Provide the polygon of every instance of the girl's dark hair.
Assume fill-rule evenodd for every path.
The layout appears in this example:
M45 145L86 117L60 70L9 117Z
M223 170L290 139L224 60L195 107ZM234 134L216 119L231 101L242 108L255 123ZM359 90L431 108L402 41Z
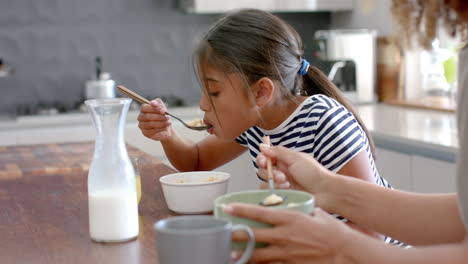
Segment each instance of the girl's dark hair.
M288 24L278 17L270 13L253 9L244 9L229 14L219 20L208 32L201 41L195 53L195 62L200 65L208 61L211 66L222 69L227 73L240 72L247 82L245 86L247 96L252 97L248 87L263 77L267 77L276 83L280 94L278 99L291 98L298 94L309 96L317 94L323 94L336 100L351 111L366 134L370 144L372 153L374 153L374 146L370 134L359 117L335 85L317 68L311 65L305 75L299 75L298 72L301 67L302 59L304 55L302 41L298 33ZM198 73L204 77L203 72ZM205 89L208 87L205 82Z

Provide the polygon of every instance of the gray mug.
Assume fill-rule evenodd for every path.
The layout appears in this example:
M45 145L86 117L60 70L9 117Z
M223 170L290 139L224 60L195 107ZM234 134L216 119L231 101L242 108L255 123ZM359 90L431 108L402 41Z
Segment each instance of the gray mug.
M232 225L228 220L215 218L214 216L206 216L199 215L195 216L180 216L172 217L158 221L154 226L156 233L156 238L159 261L160 264L227 264L231 262L231 236L232 232L242 230L248 234L249 240L242 256L235 264L246 263L251 256L255 245L255 239L252 231L248 226L242 225Z

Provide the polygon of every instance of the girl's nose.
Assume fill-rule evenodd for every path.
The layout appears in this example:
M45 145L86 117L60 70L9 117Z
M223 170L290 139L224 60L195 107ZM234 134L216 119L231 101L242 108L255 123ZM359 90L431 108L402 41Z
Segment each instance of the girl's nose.
M203 92L200 98L199 102L199 106L202 111L206 112L210 110L211 104L208 97L205 92Z

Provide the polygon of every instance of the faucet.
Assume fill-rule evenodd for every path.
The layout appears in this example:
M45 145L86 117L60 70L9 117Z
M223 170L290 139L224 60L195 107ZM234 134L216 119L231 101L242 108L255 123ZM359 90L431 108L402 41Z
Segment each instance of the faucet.
M333 81L336 74L339 69L345 67L346 64L345 61L338 61L333 64L331 69L328 75L328 79L331 81Z

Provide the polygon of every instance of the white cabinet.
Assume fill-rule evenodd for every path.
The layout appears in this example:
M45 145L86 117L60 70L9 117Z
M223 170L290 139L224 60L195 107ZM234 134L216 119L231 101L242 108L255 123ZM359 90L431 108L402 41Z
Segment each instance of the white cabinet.
M208 0L179 0L179 6L188 12L201 14L222 13L231 11L237 9L254 8L276 13L281 12L303 12L344 11L353 9L353 0L296 0L292 1L276 0L238 0L230 1Z
M414 191L425 193L439 193L456 192L456 167L454 163L418 156L412 156L412 169L411 173L413 177L413 183Z
M387 180L391 184L393 188L408 191L414 190L413 189L411 177L411 159L409 155L381 148L376 148L376 163L379 174Z
M127 124L125 133L125 137L127 144L131 145L146 153L159 159L163 161L167 161L165 156L164 151L160 143L156 141L145 137L141 132L136 123Z
M403 153L381 148L377 148L377 158L376 163L379 173L389 181L395 189L425 193L444 193L456 191L456 184L455 177L456 167L455 163L440 160L426 157L420 155Z
M15 133L11 131L1 131L0 134L0 146L10 146L15 145L17 144L16 133Z
M228 187L228 192L234 192L243 190L258 189L260 184L260 181L257 176L254 169L250 155L247 151L238 157L234 160L216 169L216 170L230 173L231 176Z
M92 127L83 125L75 125L73 126L43 127L37 128L31 128L20 130L15 133L18 145L39 144L54 143L77 142L90 141L94 139L94 130Z

